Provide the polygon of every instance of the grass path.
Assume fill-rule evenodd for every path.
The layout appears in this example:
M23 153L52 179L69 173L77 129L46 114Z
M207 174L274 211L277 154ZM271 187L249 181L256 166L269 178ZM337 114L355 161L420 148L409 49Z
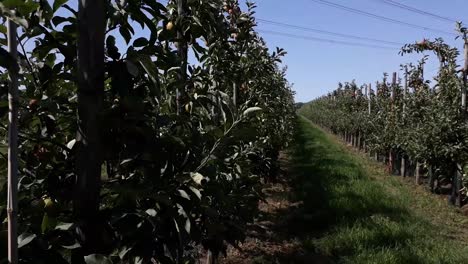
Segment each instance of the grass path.
M268 203L263 205L264 213L255 224L250 238L233 257L228 257L226 263L374 263L416 264L468 263L468 219L449 206L446 201L428 193L421 187L410 184L399 177L387 175L382 165L376 163L346 146L335 137L326 133L303 118L299 118L294 143L288 156L288 181L266 187L277 191L268 193Z

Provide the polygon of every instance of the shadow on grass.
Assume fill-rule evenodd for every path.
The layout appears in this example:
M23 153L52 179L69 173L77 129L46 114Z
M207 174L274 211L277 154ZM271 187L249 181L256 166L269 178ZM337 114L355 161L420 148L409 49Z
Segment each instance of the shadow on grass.
M282 256L276 256L276 263L330 263L335 262L366 263L381 259L383 263L428 263L410 249L416 241L418 224L423 224L419 220L415 220L405 203L387 192L384 187L368 177L364 168L349 154L328 138L321 130L314 128L305 120L298 119L295 132L295 140L289 155L288 183L292 190L289 198L291 202L296 202L298 206L277 210L274 214L278 220L272 224L272 228L276 228L278 240L294 239L303 242L302 252L289 253ZM273 217L265 215L266 220ZM289 216L284 220L283 215Z
M287 200L294 205L280 208L262 215L258 221L268 222L268 229L275 235L258 232L254 232L258 240L273 240L275 245L298 240L298 246L286 251L263 250L250 253L259 257L253 263L385 263L393 264L406 263L468 263L468 251L453 241L448 241L441 232L444 227L436 227L427 219L414 213L411 209L410 203L404 196L405 190L389 187L387 180L370 178L368 174L372 172L355 157L317 128L304 119L298 118L295 131L295 140L288 155L287 175L283 179L289 187ZM285 191L269 191L269 196L284 201Z
M408 210L404 207L391 201L383 188L368 178L362 166L335 144L330 141L323 132L317 129L313 129L302 120L298 120L294 143L291 153L290 183L293 188L293 200L303 201L303 206L295 212L295 222L291 223L291 229L296 230L298 235L309 235L308 231L319 235L340 222L354 222L376 215L383 215L391 220L404 221L408 216Z

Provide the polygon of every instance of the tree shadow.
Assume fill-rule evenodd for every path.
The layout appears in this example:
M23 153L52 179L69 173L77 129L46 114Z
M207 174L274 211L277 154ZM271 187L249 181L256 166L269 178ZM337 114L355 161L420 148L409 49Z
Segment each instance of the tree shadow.
M266 187L265 191L268 203L249 232L250 245L242 249L244 256L249 256L249 261L239 257L240 261L227 263L272 263L283 264L290 263L335 263L347 258L354 259L361 248L366 248L364 255L359 257L365 262L372 262L372 256L380 256L386 252L390 258L396 261L390 263L427 263L423 256L413 249L415 243L424 243L419 226L425 226L422 232L435 228L432 223L415 215L407 204L398 196L398 192L393 193L378 180L368 176L365 167L344 149L330 140L325 133L315 128L311 128L307 121L299 119L296 124L295 139L287 155L287 159L281 162L285 173L278 178L279 182ZM421 233L413 232L415 227Z
M406 207L388 201L388 196L382 186L374 183L370 187L371 191L357 191L350 186L357 181L370 181L361 165L348 156L344 151L334 144L330 144L324 133L316 129L311 129L306 125L299 123L306 121L298 120L295 131L295 140L288 155L288 160L285 165L287 174L279 179L290 189L286 191L279 189L265 190L272 203L279 200L287 200L289 205L264 213L259 218L257 224L252 226L251 236L260 241L269 241L275 244L285 244L295 240L294 246L285 250L268 250L256 248L247 253L256 256L254 263L332 263L337 260L336 255L351 255L350 248L337 252L329 252L326 257L312 245L305 243L313 238L319 238L335 229L337 225L353 225L357 223L364 225L366 229L377 230L382 227L380 221L392 221L400 223L413 220L410 213ZM375 235L364 238L359 242L380 248L400 246L413 240L413 235L405 230L398 232L389 231L384 228ZM416 256L407 251L400 259L410 259L412 263L420 263ZM378 216L375 220L369 221L374 216Z

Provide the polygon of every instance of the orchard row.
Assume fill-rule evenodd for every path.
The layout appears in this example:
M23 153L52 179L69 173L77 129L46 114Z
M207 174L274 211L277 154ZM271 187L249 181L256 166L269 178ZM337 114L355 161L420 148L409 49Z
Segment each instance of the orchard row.
M279 48L271 53L264 41L255 30L255 5L249 2L212 0L202 1L172 0L164 4L151 0L103 1L79 1L79 8L73 6L74 0L36 1L13 0L0 3L1 21L0 34L0 169L2 177L6 174L7 154L8 77L18 78L20 86L18 102L19 143L18 156L19 175L18 218L19 263L192 263L206 250L213 261L231 245L235 245L244 240L246 227L258 216L258 203L262 198L262 183L274 178L278 170L278 152L289 143L295 110L292 91L279 64L285 52ZM18 60L6 51L7 30L3 25L8 17L18 25ZM2 219L6 217L6 191L0 195ZM11 231L3 224L1 234Z
M464 69L460 70L456 61L460 52L444 43L441 39L407 45L402 48L402 54L427 52L433 52L439 61L440 67L437 75L433 81L425 79L424 72L427 56L423 57L417 64L402 65L402 78L398 79L395 72L390 80L387 75L373 86L369 84L360 87L354 82L342 84L334 91L305 105L300 109L300 113L319 125L339 135L354 146L370 153L377 159L387 163L389 172L405 176L414 176L417 184L427 184L431 191L450 195L449 202L461 206L467 203L467 180L464 165L468 163L468 122L466 114L466 103L467 73ZM466 44L466 29L459 25L460 31Z

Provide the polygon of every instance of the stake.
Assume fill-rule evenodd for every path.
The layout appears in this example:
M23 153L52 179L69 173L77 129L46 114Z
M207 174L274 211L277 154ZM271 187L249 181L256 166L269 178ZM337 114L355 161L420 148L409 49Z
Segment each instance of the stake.
M395 71L393 74L392 82L391 99L391 113L390 117L393 119L394 102L395 96L395 88L397 80L397 75ZM393 150L391 147L389 151L389 155L388 172L391 174L393 174L394 164ZM392 119L391 121L393 121Z
M373 84L369 83L369 87L368 98L368 114L371 115L371 97L372 85Z
M177 109L176 113L180 115L181 107L181 93L185 93L187 76L187 44L184 37L183 30L181 27L183 21L186 14L185 9L186 11L186 0L178 0L177 2L179 21L178 29L177 34L178 48L177 50L180 61L180 70L178 74L179 79L182 85L182 92L178 87L176 90L176 105Z
M237 112L237 86L236 82L233 82L233 103L235 111Z
M103 149L101 139L101 123L100 116L102 112L104 99L105 60L104 55L104 45L106 22L105 18L106 10L105 1L80 0L78 6L78 70L77 74L78 80L77 94L78 98L78 128L76 142L78 147L76 157L76 181L73 200L74 219L79 225L85 239L82 243L83 252L94 252L101 246L100 226L97 215L99 211L101 180L101 168L103 161Z
M14 264L18 263L17 223L18 203L17 199L18 187L18 99L18 67L11 67L9 70L9 78L10 82L8 94L9 106L9 119L8 142L8 193L7 202L8 224L8 260L10 264ZM17 25L12 21L9 18L7 23L8 29L8 50L15 64L17 60L17 40L16 36L17 30Z
M406 98L408 86L408 74L407 65L405 65L404 81L403 98L403 111L402 109L403 124L406 114ZM400 170L401 174L402 177L406 177L406 158L405 153L403 153L401 159L401 166Z
M416 162L415 175L415 181L418 186L420 183L420 168L421 164L418 162Z

